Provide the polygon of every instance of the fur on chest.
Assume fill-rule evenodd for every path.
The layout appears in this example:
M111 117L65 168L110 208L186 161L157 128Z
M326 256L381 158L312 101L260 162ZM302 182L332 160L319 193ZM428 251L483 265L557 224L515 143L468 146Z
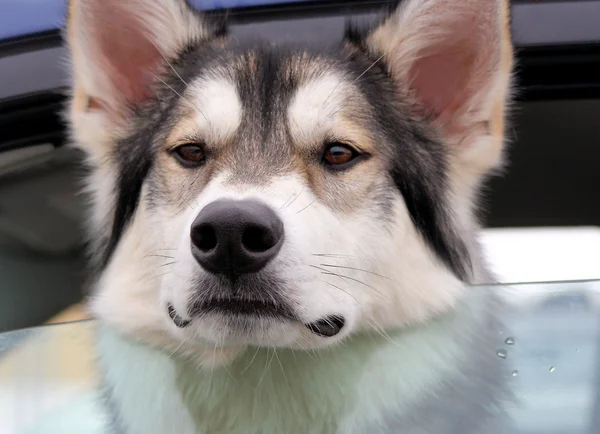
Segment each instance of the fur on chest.
M175 433L319 433L457 433L480 432L481 426L494 417L494 408L505 399L501 361L494 353L494 337L498 328L486 313L469 308L440 318L425 326L390 333L357 335L337 346L319 351L264 348L250 348L230 364L212 369L199 367L194 363L131 341L103 325L98 331L98 348L108 406L117 429L126 434Z

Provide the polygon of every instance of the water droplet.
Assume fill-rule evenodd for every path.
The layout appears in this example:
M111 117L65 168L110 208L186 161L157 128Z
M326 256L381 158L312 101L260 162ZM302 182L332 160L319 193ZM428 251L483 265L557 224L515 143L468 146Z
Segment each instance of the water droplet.
M552 373L554 372L556 368L553 366L552 366L549 368L549 372Z
M507 358L507 351L503 349L498 349L496 353L498 357L503 358L503 359Z
M516 370L512 372L512 376L515 377L517 377L519 375L519 371L517 370Z
M505 344L510 345L514 345L515 341L514 338L510 337L507 337L505 341Z
M579 349L577 348L576 347L575 352L579 352Z

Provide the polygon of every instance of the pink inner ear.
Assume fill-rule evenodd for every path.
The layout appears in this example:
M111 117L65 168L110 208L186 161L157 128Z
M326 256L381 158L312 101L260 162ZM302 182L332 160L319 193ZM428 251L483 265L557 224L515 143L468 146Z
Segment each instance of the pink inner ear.
M411 69L409 77L411 81L411 86L428 113L443 124L450 124L459 110L466 104L471 96L471 84L476 73L476 56L471 50L455 47L441 53L427 56L416 61Z
M99 64L110 85L106 98L119 99L124 99L126 103L133 104L138 103L149 96L149 85L153 79L151 73L156 72L162 59L161 54L149 38L143 25L139 20L117 7L110 11L106 10L112 8L97 7L95 12L93 34L96 34L98 45ZM99 98L105 98L102 94Z
M137 103L149 96L149 85L152 81L152 72L156 72L161 57L157 49L153 45L148 45L147 41L141 41L141 44L137 45L138 49L130 49L127 45L134 46L136 41L132 38L115 44L111 47L107 47L107 57L110 57L111 68L114 72L113 79L114 86L129 103ZM142 43L146 42L146 46Z
M418 58L410 67L409 78L412 87L427 113L433 116L447 131L456 131L466 127L460 123L465 120L462 115L478 102L474 100L491 80L499 58L499 34L494 9L496 0L471 0L470 6L462 2L463 10L457 10L454 14L429 11L437 17L430 24L437 34L429 46L422 48ZM427 43L427 29L420 29ZM444 2L444 8L451 8L453 2Z

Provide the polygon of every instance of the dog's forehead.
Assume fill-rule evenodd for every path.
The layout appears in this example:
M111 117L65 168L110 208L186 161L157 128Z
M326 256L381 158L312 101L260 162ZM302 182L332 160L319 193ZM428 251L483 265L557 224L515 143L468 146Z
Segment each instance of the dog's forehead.
M209 66L202 68L192 80L186 91L186 97L191 100L193 106L199 113L199 127L226 134L244 125L256 130L257 123L268 128L279 127L283 122L299 126L298 132L310 127L307 122L319 122L318 116L325 117L333 112L335 108L344 102L341 96L346 95L351 87L342 63L321 53L316 53L278 49L254 49L234 54L227 52L213 60Z

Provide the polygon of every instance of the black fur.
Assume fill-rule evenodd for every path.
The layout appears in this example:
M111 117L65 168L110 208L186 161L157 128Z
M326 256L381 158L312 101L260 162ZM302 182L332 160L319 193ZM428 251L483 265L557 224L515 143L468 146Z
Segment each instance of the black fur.
M367 53L368 50L365 44L365 41L367 33L366 29L360 27L355 23L348 21L345 29L344 40L353 46Z
M118 192L115 211L113 219L113 224L105 254L103 259L102 266L106 266L116 247L126 227L136 210L140 199L140 194L143 183L152 165L152 158L149 150L139 146L132 147L130 151L122 151L126 146L118 147L118 160L120 163L119 175L117 188Z

